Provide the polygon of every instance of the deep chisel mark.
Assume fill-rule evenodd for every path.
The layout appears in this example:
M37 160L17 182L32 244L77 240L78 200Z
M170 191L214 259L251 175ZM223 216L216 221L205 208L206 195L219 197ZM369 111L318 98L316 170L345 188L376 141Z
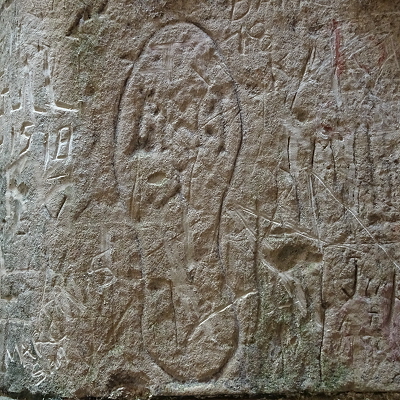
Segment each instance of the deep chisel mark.
M396 276L397 278L396 270L393 271L392 284L390 300L390 306L388 315L386 323L388 324L393 320L393 316L396 298Z
M311 68L315 58L315 53L316 49L314 46L313 48L309 50L307 58L301 69L299 83L296 91L293 97L291 104L291 109L292 111L295 105L296 105L296 101L300 90L301 90L303 82L304 82L307 76L307 74Z
M85 7L85 8L77 13L73 22L67 31L66 36L68 37L73 35L77 33L81 24L92 17L91 16L92 9L88 6Z
M318 238L318 246L321 252L322 252L322 241L319 226L317 211L317 206L316 199L314 193L314 186L312 181L312 177L310 174L309 179L309 183L310 203L313 217L315 230L317 238Z

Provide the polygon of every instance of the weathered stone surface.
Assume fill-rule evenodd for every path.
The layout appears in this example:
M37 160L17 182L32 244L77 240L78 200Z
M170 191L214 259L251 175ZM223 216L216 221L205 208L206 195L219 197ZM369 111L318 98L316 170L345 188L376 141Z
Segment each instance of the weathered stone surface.
M400 391L399 169L400 75L400 1L250 0L183 1L119 0L100 1L0 0L0 214L2 226L0 256L0 387L7 392L41 393L67 397L101 396L194 395L361 391Z

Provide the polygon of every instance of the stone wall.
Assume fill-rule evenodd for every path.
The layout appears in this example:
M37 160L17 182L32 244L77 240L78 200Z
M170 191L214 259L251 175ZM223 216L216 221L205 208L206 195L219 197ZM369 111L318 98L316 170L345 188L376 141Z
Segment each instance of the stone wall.
M213 1L123 0L0 0L0 218L2 227L0 257L0 388L6 391L52 394L64 397L106 396L215 395L400 391L399 166L400 78L400 0L217 0Z

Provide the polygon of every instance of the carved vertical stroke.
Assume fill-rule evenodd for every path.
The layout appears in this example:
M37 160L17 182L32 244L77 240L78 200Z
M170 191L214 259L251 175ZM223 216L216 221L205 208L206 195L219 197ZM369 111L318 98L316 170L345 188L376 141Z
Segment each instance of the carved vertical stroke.
M189 23L175 23L162 28L148 41L134 67L121 99L116 132L115 164L120 193L129 215L136 225L141 246L143 274L146 283L142 327L144 345L155 362L165 371L179 380L206 380L218 373L228 361L237 347L238 327L234 298L227 284L220 246L222 235L220 228L221 218L226 213L225 200L242 142L242 126L240 109L234 83L212 39L198 27Z

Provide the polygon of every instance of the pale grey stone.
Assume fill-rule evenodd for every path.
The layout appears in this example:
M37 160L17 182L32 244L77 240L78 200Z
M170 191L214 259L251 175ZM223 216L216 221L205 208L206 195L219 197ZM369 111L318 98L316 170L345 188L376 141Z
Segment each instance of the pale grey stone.
M68 397L145 397L161 395L211 396L216 395L400 391L400 334L399 249L400 1L286 0L175 1L125 0L49 1L0 0L0 219L2 223L0 257L0 387L6 393L26 393Z

